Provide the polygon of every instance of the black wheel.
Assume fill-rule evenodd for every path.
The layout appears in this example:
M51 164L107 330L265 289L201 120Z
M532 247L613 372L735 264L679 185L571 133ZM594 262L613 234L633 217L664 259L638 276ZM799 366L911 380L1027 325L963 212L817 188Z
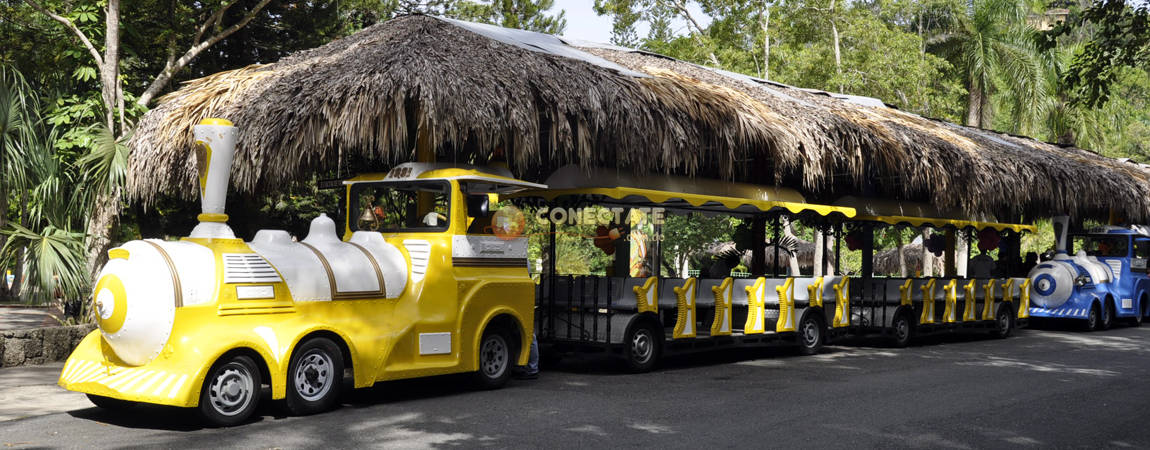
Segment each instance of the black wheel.
M334 407L343 384L344 363L342 353L337 345L328 338L313 338L300 345L293 355L288 370L288 383L285 404L290 412L297 415L306 415L324 411Z
M894 319L892 324L893 338L892 343L894 347L901 348L907 347L909 345L913 335L913 326L907 313L899 313Z
M663 334L659 332L646 320L633 326L625 336L624 349L625 362L629 371L636 373L648 372L654 368L660 358Z
M99 408L111 410L121 410L130 408L136 405L135 402L102 396L91 394L86 394L89 400Z
M1115 312L1113 303L1107 300L1103 309L1101 320L1098 325L1100 330L1107 330L1111 328L1114 322Z
M1086 330L1091 331L1098 330L1101 322L1101 312L1100 308L1098 304L1093 304L1090 309L1086 323Z
M1131 326L1136 327L1140 327L1143 322L1147 305L1147 301L1145 297L1139 300L1139 306L1134 317L1130 321Z
M478 387L482 389L496 389L505 385L510 376L512 367L518 354L508 333L503 329L488 327L481 338L478 357L478 369L475 373L474 380Z
M813 355L819 353L825 342L824 325L813 312L805 315L801 321L798 331L799 354L804 355Z
M999 307L995 317L995 327L993 333L997 338L1004 338L1008 337L1012 334L1014 327L1014 318L1011 312L1009 303L1004 303Z
M239 355L220 360L214 365L205 378L201 392L199 407L200 412L206 421L215 426L233 426L245 422L256 409L260 400L261 384L260 372L254 360L247 356Z

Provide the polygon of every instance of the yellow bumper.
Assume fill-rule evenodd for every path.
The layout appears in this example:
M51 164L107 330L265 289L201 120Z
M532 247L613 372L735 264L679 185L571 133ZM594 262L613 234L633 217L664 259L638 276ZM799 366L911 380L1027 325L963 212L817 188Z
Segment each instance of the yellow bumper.
M175 368L170 359L161 356L143 366L133 367L109 361L105 356L99 329L84 338L68 359L57 383L68 390L125 400L182 407L198 406L200 370L189 371L186 363Z

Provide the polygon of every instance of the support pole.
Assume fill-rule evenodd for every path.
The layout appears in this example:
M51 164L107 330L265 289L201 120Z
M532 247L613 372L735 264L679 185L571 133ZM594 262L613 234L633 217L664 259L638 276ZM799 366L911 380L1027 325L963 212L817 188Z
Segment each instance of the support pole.
M757 277L765 275L765 252L766 230L766 217L760 214L752 217L751 230L751 240L752 258L750 271L753 277Z
M779 241L781 233L780 220L780 216L777 215L772 218L772 240L774 251L774 258L772 274L776 277L780 275L779 271L780 263L780 254Z
M945 238L946 246L944 254L944 267L945 265L944 273L946 277L955 277L957 273L956 256L956 241L955 230L948 227L945 231Z
M861 271L861 276L868 279L873 277L874 234L874 225L869 223L862 225L863 233Z

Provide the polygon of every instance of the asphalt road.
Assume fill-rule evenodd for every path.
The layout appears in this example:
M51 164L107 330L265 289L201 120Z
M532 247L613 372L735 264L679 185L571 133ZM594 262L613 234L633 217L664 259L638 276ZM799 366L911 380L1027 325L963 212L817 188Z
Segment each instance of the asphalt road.
M1004 341L979 336L934 338L906 349L884 348L873 342L828 347L822 355L798 358L781 349L674 359L652 374L628 375L604 368L602 359L570 359L533 381L515 381L500 391L471 392L460 377L393 382L347 393L343 407L311 417L285 417L272 401L261 404L261 417L244 426L228 429L204 429L190 411L146 406L126 412L108 412L94 407L0 423L0 445L19 447L362 447L639 447L821 447L825 448L894 447L962 448L1009 447L1150 447L1150 330L1150 326L1097 333L1025 330Z

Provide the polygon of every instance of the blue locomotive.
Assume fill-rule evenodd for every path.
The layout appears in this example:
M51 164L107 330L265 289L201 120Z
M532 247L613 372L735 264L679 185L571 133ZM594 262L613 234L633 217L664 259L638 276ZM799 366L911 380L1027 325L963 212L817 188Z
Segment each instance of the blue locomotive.
M1072 235L1068 233L1068 217L1054 218L1054 228L1057 244L1053 260L1041 262L1030 271L1030 304L1029 313L1032 319L1077 320L1090 330L1106 330L1117 320L1124 320L1139 326L1150 308L1150 278L1147 274L1147 262L1150 257L1150 235L1144 227L1123 227L1107 226Z

